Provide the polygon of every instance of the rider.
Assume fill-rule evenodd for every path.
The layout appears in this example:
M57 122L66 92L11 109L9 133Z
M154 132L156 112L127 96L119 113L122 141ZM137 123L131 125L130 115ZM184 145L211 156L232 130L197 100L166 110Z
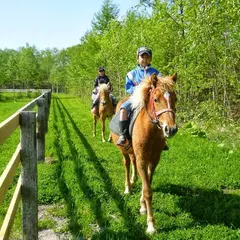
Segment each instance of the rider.
M105 71L104 67L100 66L98 70L98 74L99 74L96 78L94 84L94 89L92 93L92 104L91 111L92 113L96 113L97 109L95 108L98 106L99 100L99 86L104 83L107 84L109 83L111 87L111 91L112 93L113 89L109 79L107 75L105 75ZM115 107L117 103L115 98L111 92L110 94L109 94L112 101L114 107Z
M156 69L152 67L151 68L152 54L152 50L147 47L144 46L137 49L137 56L136 56L138 64L137 65L134 69L127 73L125 87L127 93L132 94L136 88L142 81L146 76L149 76L153 74L161 75L161 73ZM118 145L121 145L125 143L127 136L129 124L129 115L131 112L131 100L129 99L121 105L120 110L120 120L119 124L120 130L120 134L119 138L117 142ZM165 150L168 150L168 146L166 144Z

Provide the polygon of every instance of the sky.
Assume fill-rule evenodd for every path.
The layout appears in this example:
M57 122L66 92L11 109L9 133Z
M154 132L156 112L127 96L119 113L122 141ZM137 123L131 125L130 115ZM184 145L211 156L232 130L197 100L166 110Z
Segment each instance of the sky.
M86 31L91 29L91 22L94 18L94 14L99 12L103 3L103 0L0 0L0 49L5 49L5 48L17 50L20 47L26 46L27 42L30 46L34 46L39 50L43 50L47 48L54 48L63 49L80 43L80 39L86 32ZM123 17L130 8L138 4L140 0L112 0L112 3L116 4L120 10L119 17Z

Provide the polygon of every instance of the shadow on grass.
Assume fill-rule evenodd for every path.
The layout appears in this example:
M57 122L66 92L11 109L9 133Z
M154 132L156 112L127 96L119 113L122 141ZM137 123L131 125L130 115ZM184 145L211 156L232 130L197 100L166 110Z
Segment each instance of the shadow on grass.
M74 229L78 229L80 233L82 227L77 222L76 216L77 216L75 203L76 202L72 201L73 197L71 194L71 192L66 184L64 177L63 179L63 174L62 163L64 160L63 148L61 146L59 140L61 136L61 131L58 126L59 119L58 118L57 114L56 101L54 97L52 102L53 112L53 126L55 135L54 142L54 146L56 150L59 162L57 170L58 180L60 190L67 204L68 210L68 214L70 217L70 230ZM76 233L72 232L73 236Z
M193 225L199 224L203 226L211 224L211 225L222 224L228 227L236 228L240 228L240 196L232 194L226 194L222 191L215 190L211 189L192 188L180 185L175 185L172 184L160 186L153 191L160 191L163 193L168 193L179 196L178 206L186 212L190 213L194 220Z
M98 234L95 234L92 239L105 239L111 237L111 239L149 239L145 234L145 229L140 225L135 222L135 216L131 213L131 209L127 208L123 197L115 187L108 173L102 165L88 141L79 129L71 116L63 104L58 98L53 101L53 117L55 133L55 145L60 162L59 171L59 183L63 194L68 206L71 224L71 228L73 235L78 235L81 230L81 226L78 225L77 220L74 218L76 209L74 199L71 195L71 190L67 187L65 182L62 178L62 163L64 156L60 145L58 139L60 135L60 130L56 124L59 120L63 125L63 129L66 135L66 139L73 159L75 164L75 173L78 178L79 185L86 197L89 201L93 212L100 226L107 226L110 224L106 218L105 219L101 211L101 203L98 197L91 189L88 184L84 179L84 171L78 160L79 154L72 141L71 142L70 130L66 120L66 116L70 121L72 127L85 147L93 165L102 178L104 185L104 189L115 202L122 214L125 224L125 232L114 232L107 229ZM58 111L61 119L58 119L56 112Z

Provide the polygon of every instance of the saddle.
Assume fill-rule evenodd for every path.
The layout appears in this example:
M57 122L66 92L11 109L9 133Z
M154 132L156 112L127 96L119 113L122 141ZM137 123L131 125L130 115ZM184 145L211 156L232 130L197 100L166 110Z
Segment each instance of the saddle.
M127 150L130 146L131 148L132 133L134 124L137 117L142 108L136 108L132 110L130 115L129 118L129 126L128 130L127 137L129 141L127 141L128 143L124 145L126 149ZM120 118L120 111L119 109L111 120L109 124L109 127L112 132L119 136L120 134L119 120Z

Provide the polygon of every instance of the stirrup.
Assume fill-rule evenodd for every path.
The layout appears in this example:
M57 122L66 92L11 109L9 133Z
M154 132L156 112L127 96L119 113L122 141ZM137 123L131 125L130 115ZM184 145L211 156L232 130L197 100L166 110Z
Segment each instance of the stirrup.
M123 145L126 141L126 137L124 135L120 135L118 140L117 141L117 145Z

